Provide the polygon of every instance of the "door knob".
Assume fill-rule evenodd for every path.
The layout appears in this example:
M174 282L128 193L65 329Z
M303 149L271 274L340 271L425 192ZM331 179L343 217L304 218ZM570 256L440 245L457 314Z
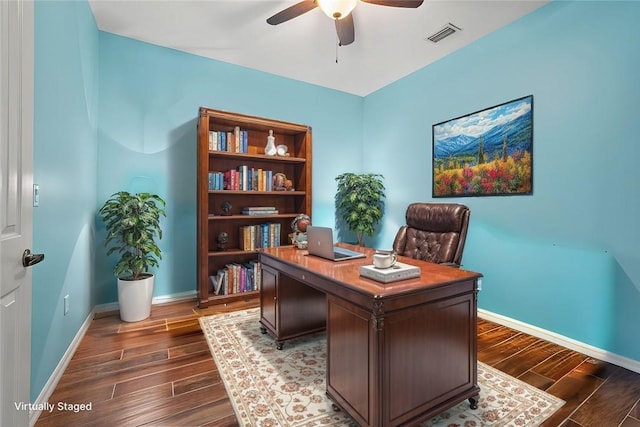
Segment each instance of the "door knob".
M24 267L27 267L32 266L40 262L44 259L44 254L32 254L30 250L29 249L25 249L23 253L22 259L22 263Z

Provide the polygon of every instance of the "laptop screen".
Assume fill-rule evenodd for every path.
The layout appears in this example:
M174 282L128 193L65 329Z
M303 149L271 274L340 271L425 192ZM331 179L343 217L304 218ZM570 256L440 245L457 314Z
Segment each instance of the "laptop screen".
M365 257L366 255L362 253L342 248L338 248L334 247L333 235L333 231L330 227L311 226L307 226L307 232L308 250L309 254L336 261ZM339 256L336 256L336 252L338 252Z

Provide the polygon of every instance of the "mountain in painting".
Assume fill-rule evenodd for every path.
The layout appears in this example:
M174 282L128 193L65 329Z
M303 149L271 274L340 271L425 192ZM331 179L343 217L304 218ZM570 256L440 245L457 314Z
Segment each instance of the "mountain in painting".
M484 153L502 152L503 142L504 138L507 137L507 149L508 155L512 155L515 151L532 151L532 112L530 111L505 124L497 125L493 127L481 135L476 137L462 134L438 141L435 147L435 157L440 159L452 157L465 156L477 156L480 141L482 141Z

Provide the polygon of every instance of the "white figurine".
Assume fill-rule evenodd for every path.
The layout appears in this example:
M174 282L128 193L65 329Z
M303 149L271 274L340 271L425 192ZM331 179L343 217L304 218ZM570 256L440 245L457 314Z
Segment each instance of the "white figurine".
M265 154L271 156L272 156L276 155L277 151L277 149L275 143L275 138L273 135L273 130L269 130L269 134L267 138L267 143L265 149Z

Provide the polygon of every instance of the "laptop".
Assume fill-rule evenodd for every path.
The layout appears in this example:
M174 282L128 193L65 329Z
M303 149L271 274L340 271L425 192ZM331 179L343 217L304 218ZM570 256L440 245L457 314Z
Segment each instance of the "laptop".
M308 250L309 255L313 255L335 261L340 261L366 257L366 254L334 246L332 228L327 227L313 226L309 225L306 230L307 234Z

